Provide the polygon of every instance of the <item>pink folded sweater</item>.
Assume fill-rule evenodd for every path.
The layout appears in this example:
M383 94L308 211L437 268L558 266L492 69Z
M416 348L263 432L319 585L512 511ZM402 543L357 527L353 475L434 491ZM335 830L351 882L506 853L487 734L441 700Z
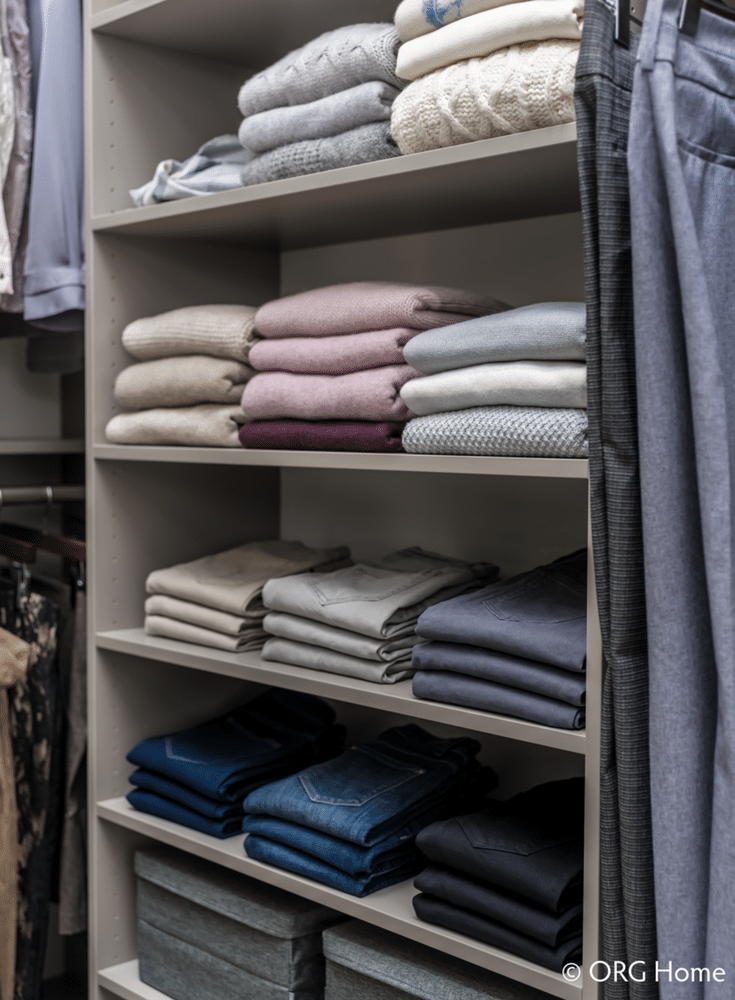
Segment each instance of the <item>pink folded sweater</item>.
M421 331L408 328L397 328L344 335L323 337L294 337L258 341L251 350L249 358L250 365L258 371L277 371L337 375L383 366L404 364L403 346Z
M438 286L421 286L391 282L354 282L315 289L271 301L258 309L254 320L256 333L265 338L320 337L404 327L422 330L444 326L478 316L505 310L508 306L487 295Z
M242 398L242 407L249 420L266 420L288 418L303 420L343 420L398 421L411 419L411 414L400 397L400 389L405 383L420 373L404 363L340 375L317 375L265 372L255 375L246 386Z

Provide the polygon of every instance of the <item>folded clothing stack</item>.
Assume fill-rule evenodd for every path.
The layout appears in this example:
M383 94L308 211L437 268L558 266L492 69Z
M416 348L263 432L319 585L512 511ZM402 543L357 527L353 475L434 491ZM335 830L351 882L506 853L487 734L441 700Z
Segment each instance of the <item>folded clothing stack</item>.
M587 552L582 550L552 563L431 607L420 616L416 629L418 635L432 641L414 646L412 659L414 696L421 698L472 707L564 729L584 728L586 644Z
M128 779L135 787L126 798L135 809L191 828L221 839L243 832L243 799L255 788L301 769L306 761L322 761L339 754L344 746L345 727L334 725L334 712L324 701L311 695L270 689L249 702L218 718L185 731L144 739L128 753L127 760L139 768Z
M437 331L427 331L411 339L404 351L407 362L425 377L414 379L400 390L403 401L418 418L409 423L403 437L404 450L415 453L464 454L539 457L587 457L586 370L585 355L586 315L584 303L552 302L526 306L456 324L448 337Z
M418 639L414 632L420 613L434 604L477 587L497 576L497 567L486 563L472 564L415 548L395 552L380 559L329 572L319 572L270 580L263 589L263 601L269 612L263 622L264 629L273 636L264 645L262 658L380 683L392 683L412 676L411 651Z
M574 121L574 80L583 22L584 0L469 0L447 3L422 0L403 0L396 10L395 23L402 44L398 52L397 73L411 82L394 102L391 123L392 136L405 154Z
M149 595L145 603L145 629L146 633L234 652L242 652L260 648L267 636L262 627L266 611L262 598L263 588L271 578L300 574L316 569L335 569L350 563L349 549L342 547L327 549L311 549L298 542L268 540L248 543L227 551L151 572L146 581L146 590Z
M274 300L261 307L255 315L255 331L260 338L251 348L249 362L258 373L248 382L242 396L242 407L248 422L241 428L240 441L244 447L375 452L401 450L401 432L410 414L399 394L402 387L419 373L404 361L404 346L421 331L438 328L508 308L490 296L448 288L376 281L348 283L320 288Z
M321 35L244 82L237 101L244 118L237 135L248 159L242 168L241 183L249 185L401 155L390 133L391 105L404 84L396 74L397 34L392 24L372 23L344 26Z
M141 318L127 325L122 336L123 347L140 363L127 367L118 375L114 389L115 402L133 412L119 414L109 421L105 432L108 440L118 444L238 447L237 431L244 418L238 405L244 386L254 373L247 362L253 335L254 307L228 304L185 307L154 316Z
M542 784L503 803L494 803L478 813L441 820L423 829L416 839L417 846L433 862L414 881L421 893L412 900L418 918L466 935L560 973L567 962L577 962L581 959L582 929L584 778L574 778Z
M372 742L350 748L338 757L257 789L245 798L245 850L248 856L313 879L356 896L364 896L410 877L420 869L422 863L414 845L415 833L437 818L461 812L461 803L494 786L497 780L490 768L481 768L475 759L481 744L467 737L441 739L431 735L418 726L411 724L389 729Z

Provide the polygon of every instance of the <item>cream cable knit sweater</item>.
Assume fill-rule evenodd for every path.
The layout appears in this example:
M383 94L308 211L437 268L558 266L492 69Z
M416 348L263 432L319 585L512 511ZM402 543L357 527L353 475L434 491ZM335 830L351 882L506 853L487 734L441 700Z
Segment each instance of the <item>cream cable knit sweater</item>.
M580 43L558 39L539 42L528 42L500 50L485 58L466 60L430 74L410 84L394 102L391 121L391 131L403 155L574 121L574 78Z
M448 25L441 30L413 39L400 47L397 62L397 73L403 78L413 80L435 70L462 60L489 55L499 49L529 41L563 38L580 41L584 9L584 0L524 0L524 2L506 5L478 13Z

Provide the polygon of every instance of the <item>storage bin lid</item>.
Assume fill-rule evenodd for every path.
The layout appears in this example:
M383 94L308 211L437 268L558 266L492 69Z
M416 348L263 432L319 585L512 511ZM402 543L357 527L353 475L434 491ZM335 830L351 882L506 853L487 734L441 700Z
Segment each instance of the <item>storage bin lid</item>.
M172 848L162 846L135 852L135 872L139 877L201 906L216 912L247 926L278 938L291 939L318 932L342 919L342 914L278 888L260 882L207 861Z
M493 973L357 920L351 920L323 933L323 951L328 960L386 984L423 1000L496 1000L549 1000L548 994Z

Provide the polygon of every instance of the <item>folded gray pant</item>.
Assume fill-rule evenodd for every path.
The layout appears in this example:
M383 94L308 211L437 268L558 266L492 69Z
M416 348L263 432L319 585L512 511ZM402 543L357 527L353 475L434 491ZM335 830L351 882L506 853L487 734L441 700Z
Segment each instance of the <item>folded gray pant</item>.
M503 405L557 408L586 408L586 365L579 362L545 361L515 361L511 362L497 362L450 370L411 380L401 388L401 398L411 411L419 416L474 407Z
M472 319L453 325L450 336L440 330L429 330L421 333L404 347L404 356L407 363L425 375L448 370L493 362L506 362L524 360L585 361L586 309L584 302L548 302L526 306Z
M263 659L283 662L310 669L315 669L377 683L392 683L411 677L415 670L411 667L410 650L406 650L406 656L388 663L359 658L319 646L274 637L267 640L261 654Z
M267 633L297 642L318 646L361 659L390 663L396 660L410 658L412 647L422 641L417 635L409 634L387 640L382 640L328 625L295 615L270 611L263 620L263 627Z
M397 87L379 80L372 80L308 103L275 108L246 117L240 125L238 136L241 145L254 154L261 153L291 143L334 136L366 124L390 119L392 102L400 91Z
M251 627L237 636L230 635L186 623L177 619L156 615L146 615L144 622L145 633L232 652L241 652L259 649L267 638L267 634L261 627Z
M478 585L481 581L490 582L497 577L497 567L484 563L471 564L414 547L396 552L371 562L359 564L329 573L318 572L269 580L263 590L263 603L271 610L286 612L379 639L390 638L412 632L416 618L425 608Z

